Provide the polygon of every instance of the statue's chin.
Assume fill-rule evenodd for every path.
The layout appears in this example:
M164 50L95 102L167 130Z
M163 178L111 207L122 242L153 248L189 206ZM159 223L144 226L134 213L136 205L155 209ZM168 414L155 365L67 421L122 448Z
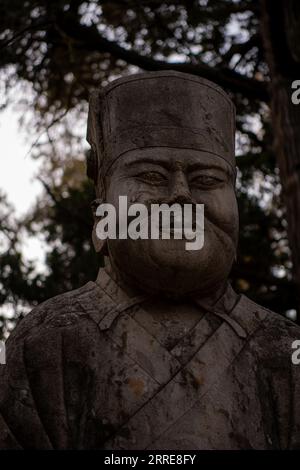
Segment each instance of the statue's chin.
M228 277L234 258L234 249L232 244L225 241L223 245L218 237L211 237L209 241L207 237L202 250L188 251L185 246L185 240L115 240L109 243L109 252L113 267L119 274L125 282L151 294L157 294L175 298L198 293L207 295L223 283Z

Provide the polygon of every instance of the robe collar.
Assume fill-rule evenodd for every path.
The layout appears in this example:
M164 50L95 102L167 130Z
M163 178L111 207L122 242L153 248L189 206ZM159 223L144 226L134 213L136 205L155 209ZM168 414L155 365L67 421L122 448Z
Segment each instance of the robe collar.
M96 281L96 283L109 297L113 303L115 308L110 313L103 318L99 325L100 329L108 329L114 320L124 311L138 305L142 306L145 301L151 298L151 295L145 294L126 285L119 280L113 278L111 271L111 267L100 268ZM247 333L242 324L239 322L231 314L241 299L241 296L235 293L229 282L227 282L224 292L218 300L212 304L202 302L201 298L195 295L190 298L200 309L218 317L227 323L235 332L241 338L247 338Z

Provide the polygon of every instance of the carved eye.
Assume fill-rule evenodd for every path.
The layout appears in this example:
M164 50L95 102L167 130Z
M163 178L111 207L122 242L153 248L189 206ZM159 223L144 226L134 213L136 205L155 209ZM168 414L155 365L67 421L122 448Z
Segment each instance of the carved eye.
M147 183L148 184L158 185L159 184L166 184L167 182L167 178L162 173L155 171L149 171L147 172L143 172L138 174L137 177L138 179L143 181Z
M223 182L221 179L213 176L205 175L198 175L191 180L191 184L194 186L201 187L214 187L218 185Z

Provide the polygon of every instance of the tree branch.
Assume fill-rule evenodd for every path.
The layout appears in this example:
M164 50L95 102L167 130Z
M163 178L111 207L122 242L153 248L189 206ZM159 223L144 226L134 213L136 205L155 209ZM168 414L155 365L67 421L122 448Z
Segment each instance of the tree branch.
M0 41L0 50L13 45L14 42L20 38L21 38L28 32L32 33L31 32L35 30L43 30L48 26L52 24L52 21L48 20L50 21L40 20L42 21L37 21L34 23L32 23L28 26L27 26L20 30L16 33L10 38L9 39Z
M229 62L235 54L245 55L245 53L252 49L254 47L258 46L260 41L260 37L259 34L253 34L248 41L241 43L233 43L228 51L224 54L222 58L227 62Z
M87 221L85 216L83 216L76 211L74 211L70 210L68 206L66 206L62 203L62 199L59 199L54 193L51 188L46 181L42 180L44 179L40 177L36 178L40 181L49 196L56 206L61 212L63 214L68 218L71 220L77 220L78 223L83 226L90 230L91 229L90 225Z
M95 25L90 27L80 24L65 15L57 19L57 26L61 34L65 35L82 44L88 50L109 53L116 58L148 71L165 70L169 69L192 74L206 78L215 82L233 92L237 92L242 94L249 99L258 99L267 102L269 101L268 87L266 83L240 75L239 73L229 69L211 67L201 61L198 64L173 62L171 63L166 61L156 60L148 56L143 56L135 51L126 49L115 42L107 39L100 35Z

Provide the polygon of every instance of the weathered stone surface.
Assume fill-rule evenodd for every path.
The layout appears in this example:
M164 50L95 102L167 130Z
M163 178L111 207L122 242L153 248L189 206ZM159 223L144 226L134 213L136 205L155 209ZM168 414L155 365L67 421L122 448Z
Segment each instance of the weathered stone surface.
M109 240L104 243L94 237L96 249L104 251L106 262L97 279L76 290L51 299L37 307L20 323L7 342L7 365L0 368L0 448L91 449L273 449L300 448L300 410L297 400L300 389L300 367L291 364L292 342L300 337L299 327L234 292L228 283L228 276L235 256L238 233L238 216L234 188L234 109L224 92L209 82L175 72L165 72L138 75L117 81L92 98L89 121L89 139L95 154L89 162L89 173L96 181L98 198L117 205L118 195L127 195L130 202L141 202L148 205L154 202L205 203L205 243L202 251L186 252L183 240Z

